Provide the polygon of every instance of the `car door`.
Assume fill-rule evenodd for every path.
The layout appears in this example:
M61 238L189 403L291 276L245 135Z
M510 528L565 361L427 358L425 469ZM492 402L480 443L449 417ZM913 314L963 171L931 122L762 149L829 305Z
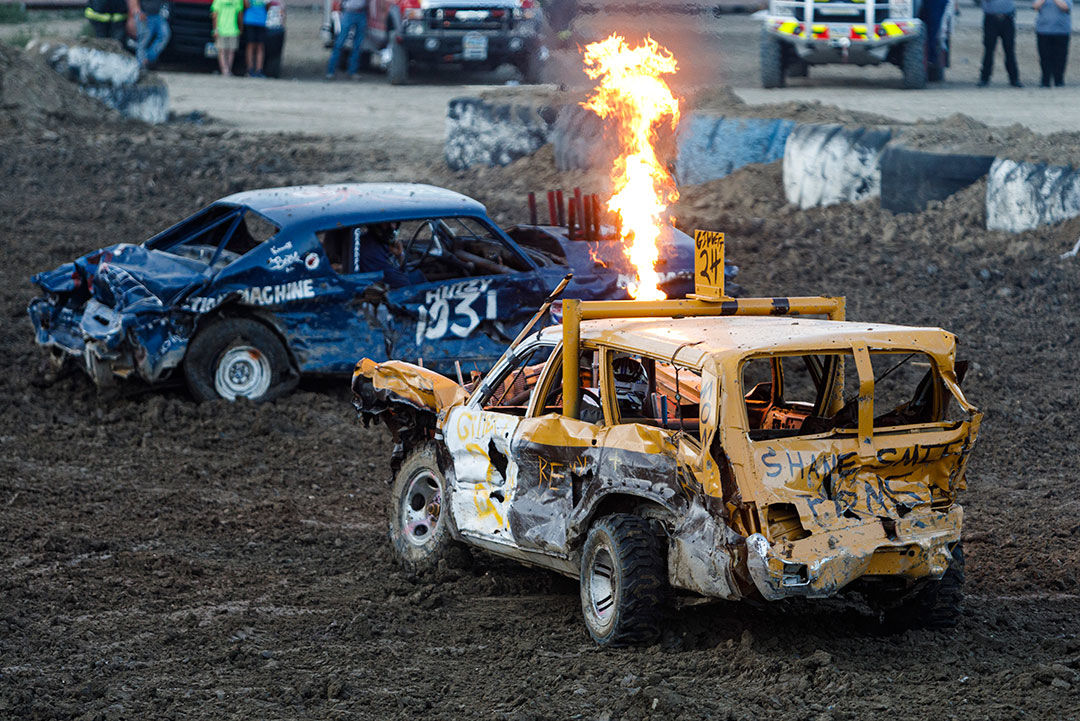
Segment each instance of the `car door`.
M536 342L518 347L514 359L497 364L467 404L451 409L443 426L443 439L452 459L453 469L451 501L453 517L459 533L478 541L514 545L508 513L518 479L518 465L511 448L512 441L528 407L530 380L536 367L548 359L553 344Z
M562 379L561 349L554 354L533 395L528 414L514 429L511 451L517 465L514 491L508 511L508 523L515 542L520 548L564 557L568 554L567 525L572 510L580 498L582 489L596 473L607 430L599 401L598 351L585 347L579 359L580 386L583 394L578 419L564 415L561 393Z

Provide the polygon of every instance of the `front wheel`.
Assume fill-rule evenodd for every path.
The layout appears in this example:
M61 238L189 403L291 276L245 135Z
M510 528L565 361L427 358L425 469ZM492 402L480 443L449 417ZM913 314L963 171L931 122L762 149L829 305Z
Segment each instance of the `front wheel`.
M440 561L450 560L451 556L465 549L454 540L450 530L450 498L447 480L439 466L435 446L427 442L413 451L403 462L394 477L388 510L390 540L395 556L404 569L411 573L435 572Z
M669 589L664 555L660 539L648 521L635 515L617 514L600 519L590 530L583 549L580 571L580 592L585 624L591 636L598 644L616 646L651 642L658 636Z
M391 45L390 58L387 71L389 82L393 85L400 85L404 84L408 81L409 71L409 61L408 52L403 44L396 42L391 38Z
M905 43L902 50L901 65L903 76L903 84L906 89L925 89L927 82L927 50L925 38L921 35L917 35Z
M783 46L780 40L767 32L763 31L761 36L760 47L760 66L761 80L763 88L779 88L785 86L784 67L784 59Z
M244 318L220 318L203 327L189 343L184 362L185 379L193 396L200 401L212 400L220 398L231 401L241 398L257 401L271 400L292 390L297 384L299 378L280 339L269 327L255 320Z

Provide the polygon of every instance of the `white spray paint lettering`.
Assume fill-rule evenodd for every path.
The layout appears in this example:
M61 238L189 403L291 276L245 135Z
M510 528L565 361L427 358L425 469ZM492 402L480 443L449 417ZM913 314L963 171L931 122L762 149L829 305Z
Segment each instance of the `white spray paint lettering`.
M288 272L293 270L293 265L301 262L300 256L298 251L294 251L286 255L276 255L268 258L268 264L274 271L284 271Z
M482 319L493 320L497 317L497 292L490 288L491 280L476 279L434 289L425 293L425 304L420 306L415 342L419 345L425 340L437 340L445 337L448 333L460 338L468 337L479 325Z

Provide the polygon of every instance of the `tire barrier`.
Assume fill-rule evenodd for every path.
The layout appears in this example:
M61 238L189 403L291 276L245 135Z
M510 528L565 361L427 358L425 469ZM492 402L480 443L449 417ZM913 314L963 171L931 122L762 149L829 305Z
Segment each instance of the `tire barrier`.
M844 203L854 203L880 195L881 183L880 159L885 146L892 137L892 131L868 128L848 128L838 125L797 125L788 136L783 158L783 183L787 200L802 209Z
M890 144L881 156L881 204L884 209L899 213L911 213L924 211L931 200L943 200L987 175L994 160L994 156L959 154L944 154L924 152Z
M84 93L101 101L126 116L154 124L166 122L169 114L168 89L159 79L144 74L135 58L118 47L115 51L85 46L33 41L26 48L27 52L38 52L51 68L75 84Z
M1033 229L1039 226L1057 223L1080 215L1080 172L1069 167L1013 161L996 157L989 171L986 198L986 221L988 230L1001 230L1016 233Z
M773 162L783 157L787 140L795 125L794 121L773 119L720 117L694 113L686 117L680 126L678 133L675 177L679 185L700 184L723 177L748 164Z
M531 155L548 142L549 130L553 114L550 109L523 105L493 104L474 98L459 98L451 101L448 108L444 154L447 166L454 170L464 170L474 166L505 166L519 158Z

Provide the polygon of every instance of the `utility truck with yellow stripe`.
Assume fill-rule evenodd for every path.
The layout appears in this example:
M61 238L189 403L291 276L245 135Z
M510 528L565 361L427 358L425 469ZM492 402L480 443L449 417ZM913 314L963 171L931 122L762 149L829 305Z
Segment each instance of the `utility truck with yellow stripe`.
M963 583L962 508L958 503L981 415L960 390L966 364L955 362L955 336L941 329L845 321L845 300L837 297L730 298L724 294L722 235L698 232L696 266L697 292L682 301L562 301L562 325L535 331L528 325L487 375L468 384L401 361L358 362L352 384L361 420L385 422L394 435L388 528L394 554L409 572L426 573L454 562L468 546L578 578L587 630L600 645L647 642L658 635L665 605L685 597L774 600L790 598L820 599L856 592L892 624L943 627L956 623ZM535 318L544 317L566 280Z
M807 77L810 66L829 64L878 65L891 62L902 70L904 88L923 89L929 81L943 81L945 68L949 65L949 50L955 10L952 0L770 0L762 32L760 51L761 82L764 88L784 87L787 77Z

